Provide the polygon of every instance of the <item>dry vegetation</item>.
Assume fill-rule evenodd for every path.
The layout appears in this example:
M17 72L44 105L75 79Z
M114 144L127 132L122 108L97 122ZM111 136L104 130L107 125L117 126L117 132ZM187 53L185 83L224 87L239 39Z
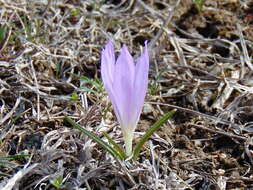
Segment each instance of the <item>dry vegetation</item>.
M83 0L0 0L0 190L60 189L65 190L103 189L151 189L155 190L178 189L253 189L253 141L251 137L253 132L253 66L252 62L253 44L253 3L249 0L206 0L203 6L202 12L198 12L194 3L190 0ZM149 88L144 108L136 134L137 140L146 129L172 108L177 108L177 113L170 121L154 134L145 146L139 160L133 163L120 163L94 142L65 122L63 118L67 115L89 130L100 136L104 130L119 144L123 144L120 128L117 123L111 106L100 79L100 51L110 38L114 40L117 51L123 43L128 45L133 55L138 56L145 40L149 41L151 61Z

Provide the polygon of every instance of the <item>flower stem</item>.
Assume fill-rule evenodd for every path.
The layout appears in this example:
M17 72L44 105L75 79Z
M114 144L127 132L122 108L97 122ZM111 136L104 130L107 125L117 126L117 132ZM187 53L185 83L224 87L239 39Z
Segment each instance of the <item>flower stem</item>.
M126 156L129 157L131 156L132 152L132 146L133 136L133 132L126 132L128 133L123 133L123 137L125 142L125 146Z

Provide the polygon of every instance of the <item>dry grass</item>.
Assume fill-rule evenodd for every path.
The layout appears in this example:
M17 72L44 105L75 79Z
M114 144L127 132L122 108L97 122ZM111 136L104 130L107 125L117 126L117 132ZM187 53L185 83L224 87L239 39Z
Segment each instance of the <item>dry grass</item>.
M0 157L0 189L8 190L49 189L155 189L253 189L253 143L251 138L253 131L253 67L252 63L253 43L253 5L250 1L228 0L206 0L202 12L198 12L191 0L173 0L169 1L147 0L112 0L108 1L94 0L0 0ZM133 54L138 57L145 40L148 40L151 59L149 90L141 119L135 137L140 137L147 128L166 112L177 107L178 113L148 141L138 161L134 163L119 163L94 142L64 122L63 117L67 115L98 135L106 130L118 144L123 144L120 128L117 123L111 106L100 79L100 51L110 38L114 40L117 51L123 43L127 44Z

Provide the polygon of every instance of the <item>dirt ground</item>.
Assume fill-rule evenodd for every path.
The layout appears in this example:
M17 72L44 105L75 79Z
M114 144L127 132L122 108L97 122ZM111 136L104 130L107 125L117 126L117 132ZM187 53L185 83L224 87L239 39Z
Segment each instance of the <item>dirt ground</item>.
M209 190L253 190L253 82L253 2L248 0L82 0L0 0L0 190L112 190L136 189L151 190L189 190L194 189ZM138 160L134 162L119 161L106 152L102 147L65 121L63 117L68 116L90 131L104 139L101 133L106 132L120 145L124 146L121 130L113 111L110 101L101 81L100 66L101 51L109 39L113 39L117 55L122 45L126 44L134 57L138 57L143 49L144 43L147 39L150 56L149 85L144 107L135 135L135 144L146 130L167 112L176 108L176 114L154 134L145 145Z

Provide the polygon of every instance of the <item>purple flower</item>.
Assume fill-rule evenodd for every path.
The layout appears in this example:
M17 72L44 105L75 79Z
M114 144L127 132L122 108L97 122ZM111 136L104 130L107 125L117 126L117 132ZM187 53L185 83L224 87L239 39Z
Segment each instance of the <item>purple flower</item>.
M101 73L103 82L106 90L112 103L116 116L121 126L125 143L127 156L130 156L132 152L132 145L133 135L137 125L141 112L144 103L144 99L147 91L148 78L149 60L147 45L145 41L145 48L142 54L135 63L126 46L124 44L121 49L120 54L117 60L115 59L115 55L112 41L109 41L105 47L102 51L101 68Z

